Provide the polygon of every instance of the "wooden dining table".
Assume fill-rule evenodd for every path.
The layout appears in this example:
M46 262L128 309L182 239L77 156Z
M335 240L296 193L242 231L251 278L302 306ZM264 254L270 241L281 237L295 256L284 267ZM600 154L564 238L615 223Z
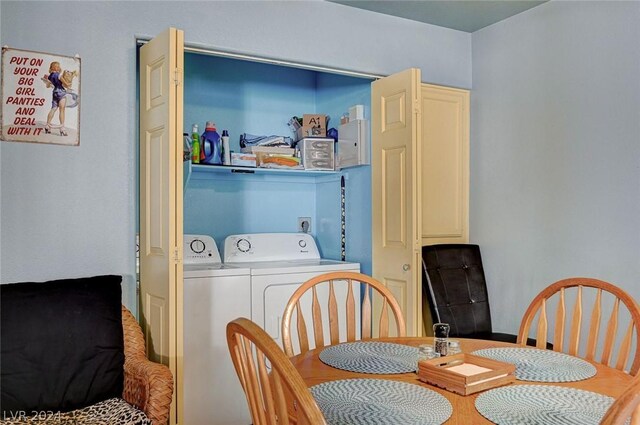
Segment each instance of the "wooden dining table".
M480 393L463 396L428 384L420 381L416 373L390 374L376 374L358 373L334 368L322 362L318 356L325 346L290 358L293 364L309 387L329 381L358 378L366 378L385 379L412 383L432 390L444 396L451 404L453 408L452 416L444 423L448 425L458 424L463 425L492 424L475 409L475 399ZM575 382L557 383L530 382L516 380L512 385L551 385L581 389L617 398L631 382L633 377L624 372L595 362L591 362L596 368L596 375L591 378ZM460 341L461 350L466 354L480 349L499 347L522 347L519 345L494 341L456 338ZM427 337L397 337L376 339L381 342L389 342L417 347L422 344L432 344L434 339Z

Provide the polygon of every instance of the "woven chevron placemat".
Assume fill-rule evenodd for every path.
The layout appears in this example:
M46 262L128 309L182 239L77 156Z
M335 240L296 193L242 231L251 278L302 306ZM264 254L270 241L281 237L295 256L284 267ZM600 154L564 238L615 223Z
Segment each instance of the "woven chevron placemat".
M596 368L588 362L582 359L558 352L533 348L507 347L503 348L491 348L474 351L472 354L516 365L515 375L517 380L541 382L572 382L590 378L596 375Z
M329 425L344 425L348 424L359 425L379 424L392 425L438 425L443 423L452 415L452 406L446 398L435 391L416 385L404 382L378 379L350 379L326 382L309 388Z
M610 397L588 391L564 387L536 385L513 385L489 390L479 395L475 402L475 406L479 413L492 422L503 425L525 425L529 424L542 425L598 425L614 399Z
M380 374L393 374L415 372L417 367L418 348L399 344L370 341L355 342L339 344L325 348L319 355L321 361L332 367L353 372Z

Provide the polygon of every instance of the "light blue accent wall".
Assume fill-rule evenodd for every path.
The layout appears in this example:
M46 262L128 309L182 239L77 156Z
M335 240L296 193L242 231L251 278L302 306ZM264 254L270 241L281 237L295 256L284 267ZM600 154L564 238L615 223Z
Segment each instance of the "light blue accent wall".
M346 231L347 261L361 262L361 271L366 274L371 275L372 271L371 218L371 167L367 166L349 168L348 171L344 171L347 196L346 221L347 233Z
M360 166L343 169L340 174L345 176L346 248L346 260L361 263L361 271L371 275L371 173L370 166ZM329 127L339 128L340 117L351 105L364 104L365 118L370 121L371 80L326 73L318 74L317 84L318 90L317 99L318 111L324 111L331 116ZM335 181L331 181L318 186L317 204L319 220L325 224L318 229L317 238L320 244L328 249L324 254L327 258L340 259L340 178ZM337 192L337 200L327 198Z
M340 174L335 174L330 177L320 179L317 185L316 198L317 214L315 238L320 248L322 257L337 260L341 260L341 216L340 199L341 195L340 186Z
M341 216L340 203L340 175L345 176L346 244L346 261L357 262L361 264L361 272L371 275L372 260L371 241L371 169L368 165L345 169L339 174L324 178L318 178L316 193L317 223L315 236L324 258L341 260L340 221Z
M229 130L231 151L240 152L239 135L244 133L293 137L287 123L292 116L316 112L316 72L288 67L196 54L185 54L184 132L190 132L191 124L198 123L200 132L204 130L205 121L211 120L216 122L219 134L224 128ZM195 173L186 188L184 196L184 233L207 234L213 236L221 250L226 236L239 233L297 232L297 217L311 217L312 224L316 223L316 188L313 178L266 178L234 174L218 174L212 175Z
M369 119L371 94L370 96L372 80L367 78L360 78L343 75L328 73L318 73L317 78L317 107L331 117L328 127L333 127L337 129L340 124L340 117L343 113L348 112L348 107L358 104L365 104L365 118Z
M316 210L316 190L314 178L255 178L249 175L234 175L227 177L204 175L192 173L184 198L184 229L186 233L211 235L216 241L221 252L226 236L233 234L244 233L297 232L297 217L311 217L313 223L317 223Z
M67 55L79 54L82 59L81 139L79 147L0 142L0 283L113 273L125 276L123 303L136 311L135 272L135 242L138 188L136 179L138 131L136 93L136 37L153 37L172 25L185 31L185 42L193 45L272 58L386 75L411 67L421 67L426 82L467 88L471 86L471 34L375 13L324 1L279 2L227 1L212 2L124 1L61 2L1 0L0 5L0 38L4 46ZM59 25L52 33L51 22L65 22L69 25ZM205 123L211 113L205 110L199 121ZM325 27L319 43L318 25Z
M354 104L365 104L368 113L370 101L370 80L346 76L209 56L189 54L185 61L185 122L205 122L207 116L220 118L218 128L228 128L232 135L247 131L256 134L291 135L286 123L291 116L307 113L321 113L330 116L329 127L337 127L342 113ZM341 259L341 205L340 174L329 173L320 177L296 176L277 177L265 175L211 174L195 172L185 190L184 205L184 233L202 233L212 235L221 247L225 237L233 233L296 232L298 217L311 217L311 233L316 239L323 258ZM364 270L371 262L370 233L371 225L370 202L370 172L363 166L347 175L346 190L346 247L349 261L362 262ZM352 254L352 247L370 246L368 250L354 249ZM236 151L239 147L237 138L232 138Z
M515 333L529 301L547 285L565 277L586 276L610 281L640 300L640 123L640 2L574 2L552 1L473 33L473 83L471 119L470 240L481 245L495 331Z
M199 54L185 54L184 117L185 132L191 133L191 125L196 122L202 135L206 121L214 121L220 134L224 128L229 130L231 150L239 152L239 137L242 132L257 135L274 135L292 137L293 135L286 122L293 116L316 112L316 72L306 70Z

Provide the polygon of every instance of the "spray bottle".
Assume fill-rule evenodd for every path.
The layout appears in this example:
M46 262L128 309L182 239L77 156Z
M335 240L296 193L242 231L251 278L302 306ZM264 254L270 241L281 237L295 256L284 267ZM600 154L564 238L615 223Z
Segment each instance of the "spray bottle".
M197 124L192 124L192 132L191 136L192 140L191 147L191 158L193 164L200 164L200 137L198 133L198 128Z

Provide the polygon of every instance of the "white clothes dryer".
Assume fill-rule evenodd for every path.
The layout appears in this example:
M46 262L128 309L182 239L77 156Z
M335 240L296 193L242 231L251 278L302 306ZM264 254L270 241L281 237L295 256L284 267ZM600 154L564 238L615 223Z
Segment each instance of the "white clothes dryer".
M183 319L184 355L184 420L187 425L246 425L252 423L245 396L236 373L229 353L226 336L226 324L239 317L251 317L250 288L249 268L229 267L222 264L218 249L213 238L205 235L184 235L184 315Z
M335 271L345 271L360 272L360 263L321 259L315 240L311 235L303 233L264 233L262 234L242 234L229 236L225 239L224 250L224 264L236 267L246 267L250 269L251 281L251 320L266 330L282 348L281 327L282 314L290 297L301 284L318 275ZM347 294L345 289L344 294L336 293L338 303L344 303ZM320 291L319 295L322 303L324 298L328 299L328 292ZM354 284L354 296L359 297L360 288ZM310 311L310 303L302 303L302 309ZM346 335L346 330L341 328L340 333ZM359 307L355 317L360 318ZM298 345L294 334L294 346ZM324 327L328 332L328 321ZM342 319L341 324L346 322Z

